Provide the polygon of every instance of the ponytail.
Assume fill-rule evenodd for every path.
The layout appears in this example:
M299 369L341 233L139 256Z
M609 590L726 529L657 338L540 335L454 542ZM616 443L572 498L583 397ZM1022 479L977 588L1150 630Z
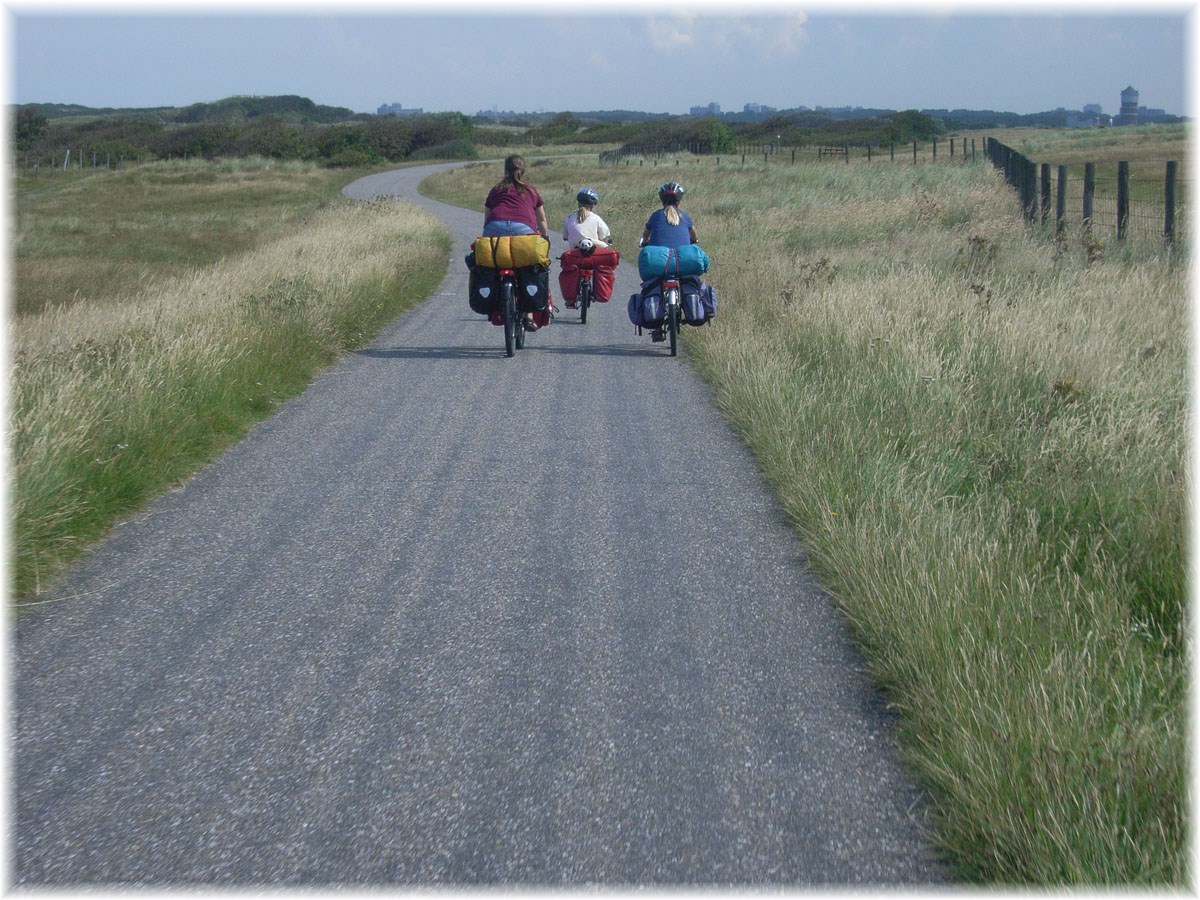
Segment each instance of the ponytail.
M587 206L580 205L577 216L577 222L581 224L589 217L590 211Z
M677 206L673 205L667 205L664 209L664 214L669 225L676 226L680 224L680 214Z

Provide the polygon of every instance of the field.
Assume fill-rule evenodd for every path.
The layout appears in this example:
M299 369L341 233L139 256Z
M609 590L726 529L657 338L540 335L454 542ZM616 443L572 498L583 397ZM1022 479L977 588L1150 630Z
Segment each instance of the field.
M552 224L562 222L580 185L594 186L622 252L631 257L661 181L683 180L722 303L714 325L688 333L685 358L711 384L718 405L755 454L820 575L843 610L902 724L902 752L932 798L939 842L967 883L1022 886L1189 885L1187 789L1186 528L1189 328L1186 257L1149 239L1094 244L1025 228L1012 196L986 164L845 166L824 162L770 167L693 158L600 168L594 155L553 159L529 154L531 179L544 191ZM159 232L189 231L170 220L224 222L223 250L171 248L163 267L129 247L130 264L92 291L86 278L46 288L55 271L71 272L84 242L46 249L73 208L81 235L136 235L138 204L104 228L123 175L101 174L17 194L12 446L17 596L36 601L38 582L130 508L192 471L329 360L432 288L445 270L446 240L435 222L400 204L344 204L321 172L262 173L263 197L282 197L274 214L223 217L205 206L204 194L246 173L170 164L142 175L158 190L174 180L175 202L158 202ZM494 164L475 164L428 182L430 192L475 210L500 169ZM383 247L408 247L400 262Z

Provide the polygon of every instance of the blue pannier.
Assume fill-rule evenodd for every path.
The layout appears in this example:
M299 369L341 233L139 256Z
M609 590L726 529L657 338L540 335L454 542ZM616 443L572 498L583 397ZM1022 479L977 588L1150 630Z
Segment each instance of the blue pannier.
M642 292L630 295L628 306L628 314L631 321L634 325L641 327L657 328L661 325L665 313L661 287L656 281L643 287Z

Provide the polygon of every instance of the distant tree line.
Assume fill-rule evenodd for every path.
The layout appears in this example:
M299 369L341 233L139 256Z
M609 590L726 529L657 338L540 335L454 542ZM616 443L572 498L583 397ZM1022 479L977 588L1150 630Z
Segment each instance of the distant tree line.
M606 112L508 115L445 113L400 116L360 114L344 108L318 105L306 98L288 95L273 97L237 97L179 108L97 109L61 104L28 104L16 107L13 138L18 155L53 158L68 148L109 159L156 158L220 158L250 156L313 161L331 167L369 166L424 158L475 159L482 148L524 144L534 147L574 144L616 145L630 153L646 147L688 147L695 152L721 154L746 143L797 146L816 144L883 145L932 140L964 128L1039 124L1051 127L1065 126L1067 111L1028 116L986 111L905 111L849 109L794 110L761 114L729 114L700 117L659 114Z

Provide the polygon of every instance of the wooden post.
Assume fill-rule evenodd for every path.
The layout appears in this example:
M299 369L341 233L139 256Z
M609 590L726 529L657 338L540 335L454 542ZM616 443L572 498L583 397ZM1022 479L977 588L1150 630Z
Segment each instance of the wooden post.
M1063 165L1059 165L1056 189L1056 233L1061 233L1065 230L1066 210L1066 200L1067 166Z
M1118 166L1117 207L1117 237L1119 241L1125 238L1128 224L1129 208L1129 177L1130 169L1128 161L1119 161Z
M1168 161L1166 165L1165 204L1164 237L1168 244L1173 243L1175 234L1175 210L1177 167L1177 161Z
M937 155L937 139L933 137L932 142L932 158L936 163Z
M917 141L914 140L912 145L913 155L913 163L916 164L917 162L918 150Z
M1050 165L1043 162L1040 167L1040 200L1041 224L1045 225L1048 219L1050 205L1050 194L1051 188Z
M1095 163L1085 163L1083 206L1083 225L1085 232L1090 232L1093 218L1093 203L1095 188Z
M891 141L890 148L890 161L894 163L895 157L895 143Z
M843 145L843 150L845 162L848 165L850 161L849 152L849 143Z

